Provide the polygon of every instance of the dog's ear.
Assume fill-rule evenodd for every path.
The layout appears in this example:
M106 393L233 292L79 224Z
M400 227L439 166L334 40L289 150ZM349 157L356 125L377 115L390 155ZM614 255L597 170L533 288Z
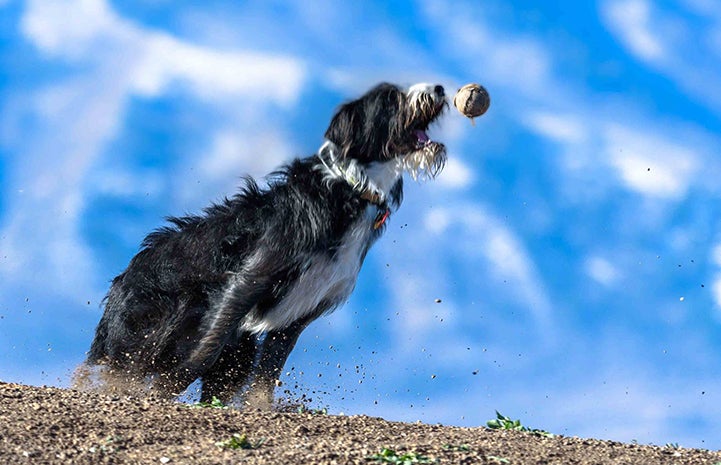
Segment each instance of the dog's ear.
M340 150L340 154L342 158L359 158L360 154L359 152L361 144L356 139L360 137L363 131L364 118L363 107L359 101L352 101L341 106L332 119L330 124L325 133L325 138L335 144Z
M394 156L396 145L402 142L405 126L406 117L404 111L406 107L405 94L394 85L383 83L372 89L361 98L342 105L332 119L325 137L339 147L341 157L352 158L363 161L387 160Z

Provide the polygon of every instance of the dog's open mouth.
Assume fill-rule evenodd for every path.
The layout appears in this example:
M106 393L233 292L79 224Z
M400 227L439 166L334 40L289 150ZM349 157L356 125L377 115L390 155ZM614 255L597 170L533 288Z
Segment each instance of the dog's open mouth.
M407 145L403 161L404 168L414 179L423 178L435 178L442 170L446 161L446 150L443 144L432 139L428 134L428 128L441 116L448 105L442 92L437 92L435 97L428 93L417 94L414 99L412 118L408 125Z
M407 170L414 179L423 178L435 178L442 170L446 161L446 150L444 145L431 139L425 130L421 129L415 129L413 133L416 143L415 150L407 154L403 159L405 169Z
M421 106L421 115L411 127L413 127L412 133L415 139L415 145L418 150L435 142L429 137L427 131L429 126L441 116L448 104L444 98L437 101L435 101L429 98L425 105Z
M414 134L417 140L416 144L418 148L420 148L432 142L425 130L419 129L414 130Z

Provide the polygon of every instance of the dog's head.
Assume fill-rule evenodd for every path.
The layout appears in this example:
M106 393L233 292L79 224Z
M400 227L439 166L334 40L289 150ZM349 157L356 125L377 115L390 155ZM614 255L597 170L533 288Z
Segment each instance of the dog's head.
M446 151L444 145L429 138L427 132L428 127L441 115L447 106L444 90L442 86L429 84L417 84L405 90L391 84L383 83L373 88L360 98L342 105L334 116L325 134L326 139L338 146L340 158L356 160L359 164L367 164L397 159L401 161L403 166L413 177L422 176L434 177L442 170L446 160Z

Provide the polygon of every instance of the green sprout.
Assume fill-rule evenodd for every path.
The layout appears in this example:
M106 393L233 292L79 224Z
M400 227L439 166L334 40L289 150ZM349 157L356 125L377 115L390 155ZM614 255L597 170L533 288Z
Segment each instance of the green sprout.
M497 411L496 412L496 419L487 422L487 426L492 429L509 430L528 432L538 436L551 438L555 435L544 430L536 429L532 429L522 425L520 420L513 420Z
M220 441L215 443L215 445L222 448L233 449L233 450L240 449L255 449L261 446L266 440L265 438L261 438L261 439L255 442L251 442L248 438L246 434L241 434L235 433L228 439L224 441Z
M425 464L436 463L436 461L429 458L413 452L408 452L400 455L392 449L385 448L379 453L366 458L381 463L388 463L400 465Z
M507 458L495 456L489 456L487 457L492 463L507 464L511 462L507 459Z

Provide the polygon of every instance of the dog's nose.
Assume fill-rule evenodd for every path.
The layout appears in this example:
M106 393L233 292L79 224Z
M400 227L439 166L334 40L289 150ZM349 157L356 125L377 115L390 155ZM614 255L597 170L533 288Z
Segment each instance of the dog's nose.
M434 89L434 91L438 96L443 97L445 94L443 86L439 85L436 85Z

